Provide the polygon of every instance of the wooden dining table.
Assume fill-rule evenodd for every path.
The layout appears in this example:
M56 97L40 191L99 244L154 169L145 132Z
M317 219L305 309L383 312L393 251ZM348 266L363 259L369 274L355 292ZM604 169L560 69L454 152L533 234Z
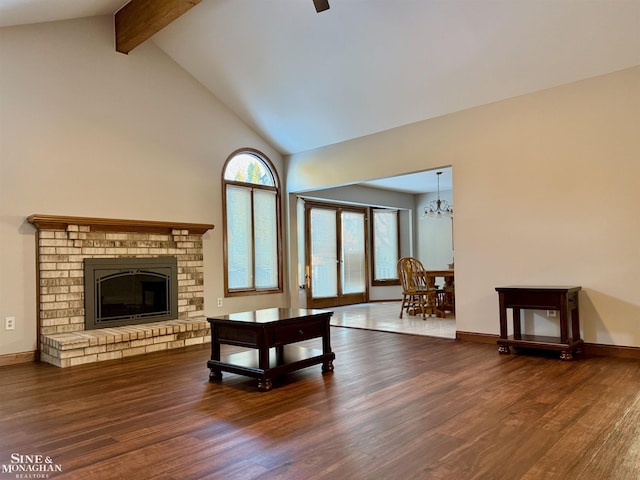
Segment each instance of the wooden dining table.
M443 269L441 270L425 270L426 279L428 287L434 287L436 278L444 278L444 287L449 287L447 286L454 287L454 269Z
M440 269L438 270L425 270L426 284L428 289L435 288L437 278L444 278L444 283L441 288L443 292L438 299L435 306L436 317L445 317L447 310L455 314L455 292L454 269Z

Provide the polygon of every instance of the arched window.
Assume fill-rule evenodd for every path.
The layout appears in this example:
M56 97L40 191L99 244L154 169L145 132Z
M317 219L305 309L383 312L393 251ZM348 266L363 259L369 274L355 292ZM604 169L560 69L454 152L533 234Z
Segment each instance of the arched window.
M223 177L225 291L225 296L282 292L281 230L279 181L274 168L265 155L253 149L241 149L231 154L224 167Z

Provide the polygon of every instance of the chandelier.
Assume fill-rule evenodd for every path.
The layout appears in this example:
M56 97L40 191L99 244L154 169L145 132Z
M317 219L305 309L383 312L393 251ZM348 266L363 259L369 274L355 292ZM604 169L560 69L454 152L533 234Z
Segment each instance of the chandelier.
M441 171L436 173L437 175L437 200L431 201L428 205L424 207L424 212L422 218L440 218L445 217L452 218L453 214L453 207L445 200L440 200L440 176L442 173Z

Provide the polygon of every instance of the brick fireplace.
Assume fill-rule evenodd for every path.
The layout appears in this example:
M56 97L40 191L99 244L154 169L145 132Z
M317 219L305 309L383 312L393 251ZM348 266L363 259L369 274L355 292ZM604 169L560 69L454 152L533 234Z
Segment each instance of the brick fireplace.
M42 215L31 215L27 220L37 228L38 340L40 360L61 367L108 360L201 343L209 340L209 327L204 316L204 283L202 237L214 225L170 222L142 221ZM153 258L173 255L177 259L178 311L175 319L143 324L90 330L85 330L84 260L88 258Z

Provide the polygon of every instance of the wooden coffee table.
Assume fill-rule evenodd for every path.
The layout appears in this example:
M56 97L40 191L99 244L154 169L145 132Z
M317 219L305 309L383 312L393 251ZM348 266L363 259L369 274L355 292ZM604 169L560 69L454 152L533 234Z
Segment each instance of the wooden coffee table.
M322 372L332 372L335 355L331 350L329 321L334 312L321 310L273 308L206 318L211 327L211 359L206 363L210 371L209 381L222 380L222 371L257 378L259 391L268 391L272 389L272 378L316 364L322 364ZM252 349L221 357L220 344L232 345ZM304 347L296 344L302 341L322 337L322 350Z

